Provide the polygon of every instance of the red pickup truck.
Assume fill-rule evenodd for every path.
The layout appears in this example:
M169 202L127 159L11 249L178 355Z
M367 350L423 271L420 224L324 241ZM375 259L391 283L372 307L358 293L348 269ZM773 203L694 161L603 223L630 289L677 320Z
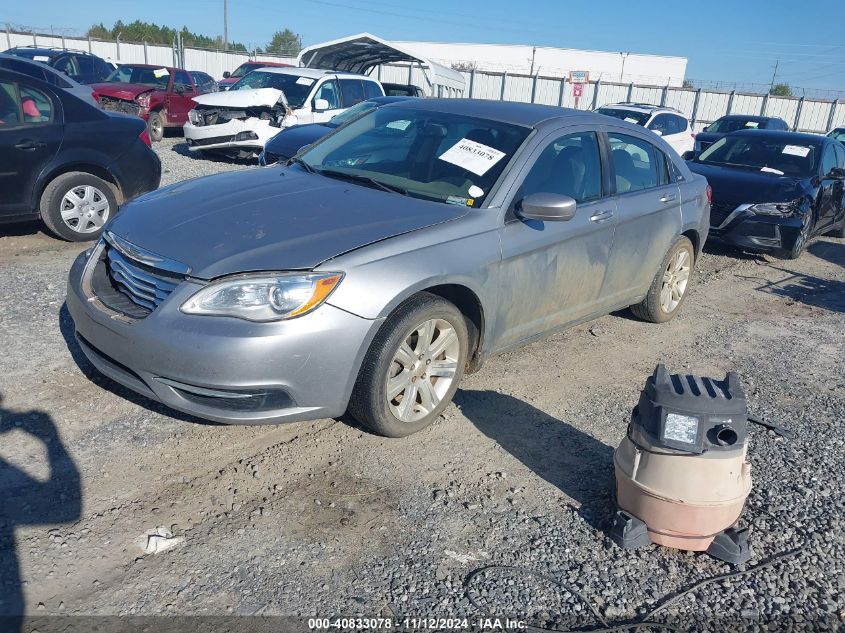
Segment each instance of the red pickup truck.
M138 116L148 122L149 135L152 141L159 141L163 136L165 127L180 127L187 121L188 113L194 106L192 98L206 92L202 86L197 85L189 72L182 69L143 64L122 64L104 82L91 85L96 99L104 110L116 111Z

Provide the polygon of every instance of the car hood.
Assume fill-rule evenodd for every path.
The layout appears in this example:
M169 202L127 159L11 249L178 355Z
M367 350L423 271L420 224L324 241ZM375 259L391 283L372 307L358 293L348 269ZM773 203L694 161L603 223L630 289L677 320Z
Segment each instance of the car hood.
M272 153L284 158L289 158L296 154L303 146L313 143L337 128L323 124L305 124L283 129L265 144L265 151Z
M109 223L108 230L139 247L189 266L193 276L209 279L229 274L255 271L311 269L330 258L375 242L461 217L470 211L465 207L421 200L304 172L299 168L268 167L216 175L187 181L161 189L132 201Z
M230 90L205 94L192 98L197 104L214 107L224 107L247 108L264 106L269 107L275 106L280 100L286 105L284 94L281 90L271 88L263 88L251 90Z
M157 90L155 87L141 84L110 82L104 83L90 84L95 94L126 100L133 100L139 95L146 92Z
M690 170L705 177L712 188L714 203L743 203L778 202L795 200L804 194L808 186L809 179L804 179L735 168L706 165L689 160L687 164Z

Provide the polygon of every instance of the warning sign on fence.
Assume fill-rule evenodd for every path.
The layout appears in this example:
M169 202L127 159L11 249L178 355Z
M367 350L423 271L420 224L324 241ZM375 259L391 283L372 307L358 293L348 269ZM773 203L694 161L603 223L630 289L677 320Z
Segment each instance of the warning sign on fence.
M570 71L569 76L569 80L572 87L572 95L574 99L574 106L577 110L579 106L580 97L582 96L585 84L589 83L589 71Z

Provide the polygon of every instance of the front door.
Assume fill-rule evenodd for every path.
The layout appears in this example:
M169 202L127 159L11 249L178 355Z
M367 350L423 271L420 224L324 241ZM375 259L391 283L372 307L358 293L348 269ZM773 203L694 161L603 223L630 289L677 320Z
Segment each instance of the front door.
M342 104L340 90L337 80L333 79L327 79L318 86L311 102L311 113L305 112L301 115L297 112L298 118L300 123L322 123L327 121L344 109ZM327 106L323 108L317 108L318 101L325 101ZM303 119L307 116L307 120Z
M499 280L499 306L495 321L494 347L500 350L528 340L598 312L605 304L602 288L616 228L615 202L604 196L601 153L597 132L576 128L568 128L566 134L549 136L547 143L537 148L528 162L521 184L517 186L501 232L502 259ZM522 219L518 216L520 201L534 193L551 193L571 196L578 203L573 219L557 222Z
M189 111L194 108L193 97L198 96L200 93L196 90L191 77L186 71L181 70L177 70L174 76L171 80L171 84L166 98L167 106L167 121L169 125L182 125L187 121Z
M829 227L837 222L842 203L843 181L838 179L831 178L830 173L838 164L838 157L832 144L828 144L822 156L819 177L819 189L817 207L817 216L815 230L820 231Z
M644 292L649 286L672 243L681 230L680 191L674 179L667 155L658 147L640 137L615 131L611 127L607 132L616 193L614 197L618 211L618 227L612 256L608 268L605 292L614 303L622 302Z
M58 150L62 135L61 113L58 107L58 100L40 89L36 89L23 83L0 81L0 214L13 215L37 211L32 206L32 194L38 177Z

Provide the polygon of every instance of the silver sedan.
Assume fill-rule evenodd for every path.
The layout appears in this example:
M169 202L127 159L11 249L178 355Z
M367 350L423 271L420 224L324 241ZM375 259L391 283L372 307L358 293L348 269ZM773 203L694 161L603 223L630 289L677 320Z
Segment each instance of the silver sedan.
M378 433L404 437L430 424L451 400L464 373L478 370L486 358L626 306L646 321L665 322L677 315L709 227L709 188L662 139L637 126L595 114L536 105L466 100L422 100L384 106L335 131L283 165L218 175L173 185L133 201L108 225L99 245L79 257L70 273L67 301L81 349L99 370L125 386L183 412L226 423L273 423L351 414Z

